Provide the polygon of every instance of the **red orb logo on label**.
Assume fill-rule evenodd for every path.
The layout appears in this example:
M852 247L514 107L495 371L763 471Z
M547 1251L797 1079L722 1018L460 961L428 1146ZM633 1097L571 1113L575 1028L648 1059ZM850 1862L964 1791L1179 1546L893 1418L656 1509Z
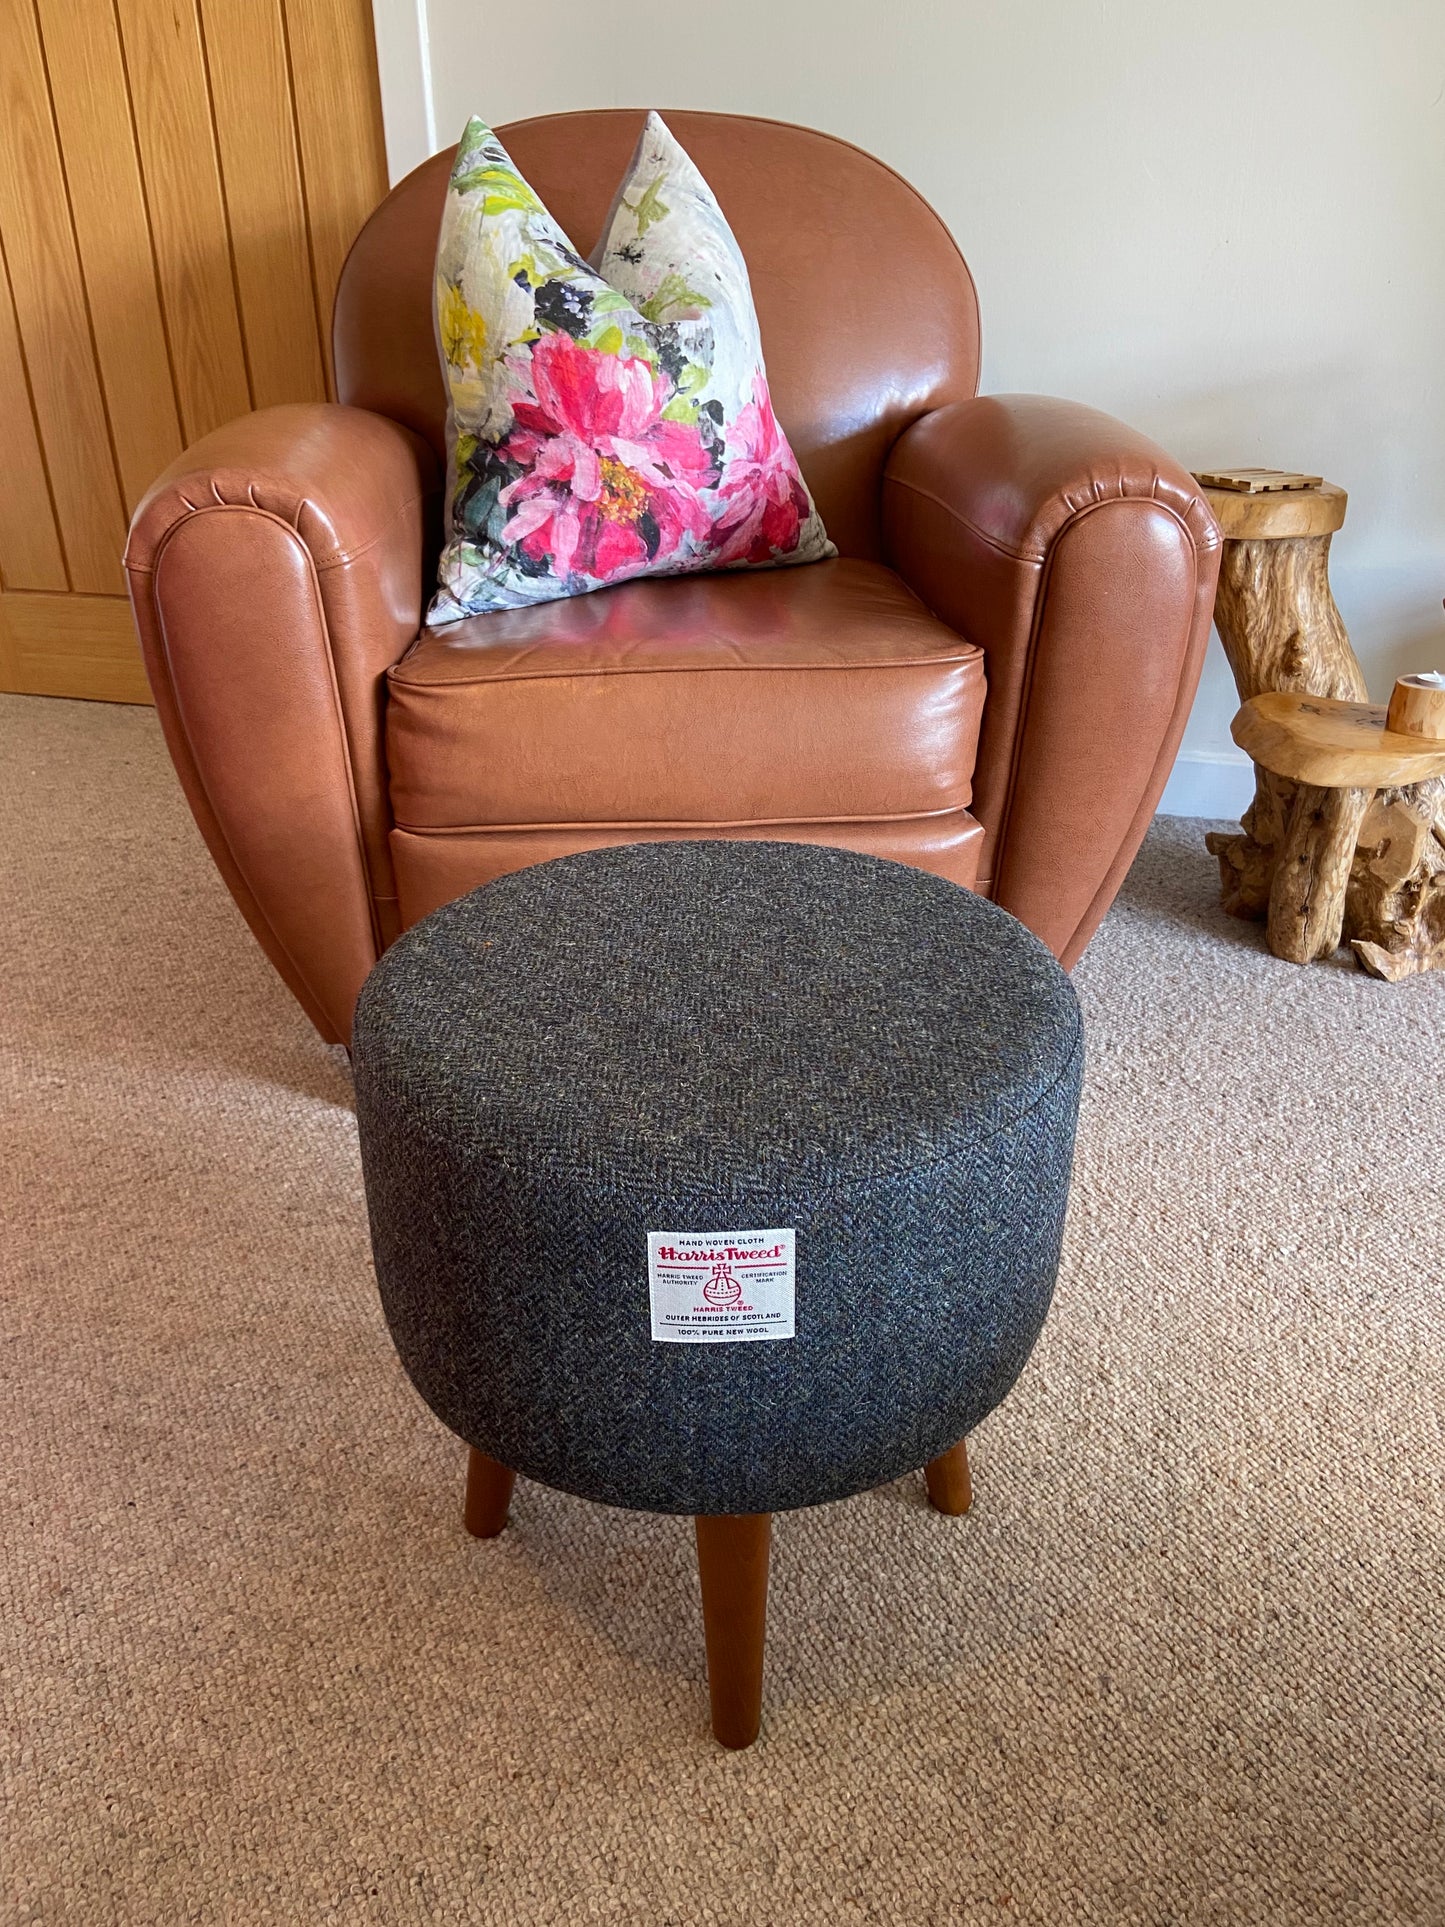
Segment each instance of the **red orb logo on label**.
M734 1276L730 1264L725 1262L716 1264L703 1288L703 1296L709 1304L731 1306L739 1303L742 1296L742 1286Z

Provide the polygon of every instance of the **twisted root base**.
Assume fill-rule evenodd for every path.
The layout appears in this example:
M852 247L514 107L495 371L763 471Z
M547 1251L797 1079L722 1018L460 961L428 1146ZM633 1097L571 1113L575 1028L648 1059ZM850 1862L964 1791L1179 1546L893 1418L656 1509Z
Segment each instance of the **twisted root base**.
M1270 950L1286 960L1303 963L1331 954L1344 939L1368 974L1390 981L1445 967L1445 778L1380 792L1320 790L1259 770L1255 800L1237 833L1210 832L1205 843L1219 861L1223 907L1233 916L1267 922Z
M751 1746L760 1731L772 1515L697 1515L695 1526L713 1733L721 1745L735 1751ZM465 1528L474 1538L496 1538L506 1525L516 1475L511 1469L473 1448L469 1452L464 1515ZM967 1512L973 1496L965 1442L961 1441L924 1469L930 1506L944 1514L957 1517Z

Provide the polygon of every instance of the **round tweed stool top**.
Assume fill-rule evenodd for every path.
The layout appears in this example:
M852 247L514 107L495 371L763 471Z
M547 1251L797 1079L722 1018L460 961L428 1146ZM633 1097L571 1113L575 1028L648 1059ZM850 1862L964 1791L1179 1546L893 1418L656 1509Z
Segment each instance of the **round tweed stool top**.
M383 1309L405 1368L438 1416L481 1454L539 1481L603 1502L670 1513L759 1514L832 1500L898 1477L952 1448L1008 1392L1040 1331L1056 1278L1081 1078L1081 1014L1067 978L1043 945L999 907L923 871L833 848L747 841L678 841L599 849L508 875L428 916L387 950L362 991L352 1040L365 1180Z

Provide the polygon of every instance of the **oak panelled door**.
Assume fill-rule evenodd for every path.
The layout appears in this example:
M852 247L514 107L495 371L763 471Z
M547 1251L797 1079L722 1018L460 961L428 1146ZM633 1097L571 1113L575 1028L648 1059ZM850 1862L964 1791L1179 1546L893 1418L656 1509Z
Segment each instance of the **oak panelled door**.
M329 318L336 277L353 236L387 185L370 0L0 0L0 689L132 701L149 701L126 601L120 560L130 511L151 480L189 442L253 407L325 397L330 389Z

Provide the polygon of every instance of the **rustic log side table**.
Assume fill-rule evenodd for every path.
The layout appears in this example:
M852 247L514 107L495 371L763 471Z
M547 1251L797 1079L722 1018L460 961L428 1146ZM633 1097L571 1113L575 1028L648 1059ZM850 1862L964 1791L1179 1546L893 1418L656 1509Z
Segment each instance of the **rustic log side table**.
M1418 706L1406 719L1409 728L1386 727L1386 710L1369 705L1365 680L1329 586L1330 539L1346 518L1346 491L1319 478L1264 469L1197 473L1225 539L1214 616L1242 703L1231 732L1256 763L1256 794L1238 832L1210 832L1205 841L1220 864L1223 907L1232 915L1266 921L1268 946L1279 957L1301 964L1330 954L1347 939L1363 969L1390 980L1445 965L1445 745L1424 733Z

